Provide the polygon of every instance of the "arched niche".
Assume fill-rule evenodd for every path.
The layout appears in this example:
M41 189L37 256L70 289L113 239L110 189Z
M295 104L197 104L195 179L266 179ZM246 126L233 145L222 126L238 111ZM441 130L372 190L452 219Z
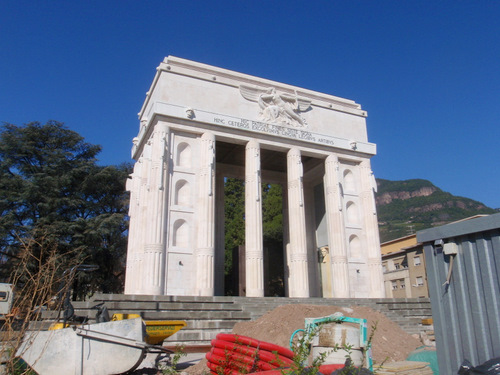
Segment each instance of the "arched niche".
M350 257L353 258L360 258L361 254L361 244L358 236L353 234L349 238L349 249Z
M189 206L191 203L191 190L190 185L186 180L180 179L182 180L177 181L175 185L175 189L174 202L175 205L184 206Z
M188 247L189 243L189 228L188 224L185 220L181 219L179 219L174 223L173 232L173 241L172 245L178 247Z
M190 168L192 165L192 151L191 147L188 143L184 142L182 142L177 146L176 165L177 166L186 168Z
M348 193L352 193L356 192L356 184L355 177L352 171L348 169L346 169L343 174L344 184L343 183L344 191L344 192Z
M358 211L357 207L355 203L351 201L349 201L346 206L346 215L347 223L352 224L359 224L359 218Z

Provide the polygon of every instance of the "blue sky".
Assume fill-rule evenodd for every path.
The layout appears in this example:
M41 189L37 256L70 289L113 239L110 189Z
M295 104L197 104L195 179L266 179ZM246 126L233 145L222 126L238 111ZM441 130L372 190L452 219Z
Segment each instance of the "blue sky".
M44 1L2 0L0 6L0 120L20 125L33 121L59 120L90 142L104 146L99 158L103 165L130 161L131 142L139 127L137 116L158 66L165 56L172 55L355 100L366 110L369 141L377 144L378 153L371 161L376 177L394 180L417 178L428 179L443 190L480 201L493 208L500 207L499 141L500 69L500 1L487 0L453 1L428 0L304 1L192 1L170 0Z

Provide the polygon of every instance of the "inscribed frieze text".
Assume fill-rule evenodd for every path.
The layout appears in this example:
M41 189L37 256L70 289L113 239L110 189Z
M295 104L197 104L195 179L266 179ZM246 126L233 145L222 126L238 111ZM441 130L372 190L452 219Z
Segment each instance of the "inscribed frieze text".
M311 132L303 130L280 125L265 123L264 122L252 121L244 119L231 119L229 118L217 116L213 118L213 123L215 124L248 130L294 139L308 141L332 146L334 145L334 141L325 136L315 134Z

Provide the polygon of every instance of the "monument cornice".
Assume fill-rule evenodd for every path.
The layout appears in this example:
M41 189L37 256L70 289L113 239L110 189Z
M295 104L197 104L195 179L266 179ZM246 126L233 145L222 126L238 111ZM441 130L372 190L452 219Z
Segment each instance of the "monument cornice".
M149 109L145 115L148 119L148 123L138 135L137 142L132 152L132 157L135 158L137 153L146 139L147 129L157 116L162 116L185 121L192 121L198 123L202 123L226 129L233 129L250 133L256 135L260 134L273 137L279 141L290 140L311 144L320 145L337 149L364 154L372 156L376 154L376 145L372 143L352 140L316 133L303 129L291 127L284 125L274 124L205 111L162 102L156 102Z
M265 89L272 87L281 92L299 96L311 100L311 106L319 107L330 110L343 112L362 117L367 117L367 112L361 109L361 105L352 100L347 99L302 88L229 70L171 56L167 56L164 60L157 68L157 72L150 88L146 94L146 98L141 110L138 114L140 119L143 116L150 101L150 95L154 90L161 74L165 73L182 75L223 85L239 88L241 85L252 86L256 88Z

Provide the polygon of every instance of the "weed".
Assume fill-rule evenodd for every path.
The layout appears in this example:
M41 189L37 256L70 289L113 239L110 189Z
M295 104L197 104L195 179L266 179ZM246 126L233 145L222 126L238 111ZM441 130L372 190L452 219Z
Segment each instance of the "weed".
M352 358L354 349L352 345L347 344L341 345L337 344L328 351L320 353L309 362L309 358L311 350L311 345L315 336L320 332L321 326L326 323L319 323L311 329L304 331L304 333L295 344L293 348L295 354L294 359L294 364L288 369L281 370L283 375L290 374L303 374L314 375L319 373L320 366L323 365L327 357L333 352L344 351L346 360L343 368L335 371L331 375L359 375L374 374L369 369L361 367L355 367ZM365 350L363 350L362 358L361 362L371 368L371 347L373 338L377 328L377 322L371 326L371 332L366 342ZM336 323L344 323L340 319Z
M16 357L26 332L33 329L37 330L36 325L47 305L54 302L52 297L56 294L57 288L63 280L58 268L63 260L70 254L58 252L57 245L43 239L39 242L31 239L23 240L23 245L19 254L18 263L10 277L10 282L14 287L14 300L10 314L6 316L5 322L1 330L2 344L0 348L0 355L7 359L4 364L6 374L13 375L30 375L34 373L25 362ZM56 302L55 308L59 307Z
M184 350L184 346L180 345L177 345L175 351L170 359L167 364L161 363L158 364L158 369L165 375L173 375L178 373L177 368L177 366L181 358L187 355L187 354Z
M294 374L303 374L314 375L319 373L319 367L323 364L330 353L339 349L333 347L330 351L324 352L313 358L309 365L309 357L310 355L312 342L315 336L319 332L320 328L319 326L311 330L306 331L296 342L293 348L294 355L293 359L293 363L290 368L282 369L281 372L283 375Z

